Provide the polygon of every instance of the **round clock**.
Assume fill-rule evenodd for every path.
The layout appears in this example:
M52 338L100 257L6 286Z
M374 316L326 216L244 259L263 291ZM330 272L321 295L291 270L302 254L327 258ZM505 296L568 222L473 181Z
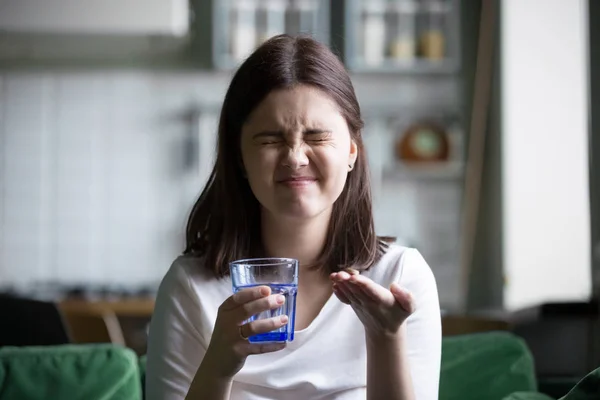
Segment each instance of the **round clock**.
M399 159L405 162L433 162L448 161L450 146L447 132L441 127L432 123L418 123L409 127L397 143L396 148L396 154Z

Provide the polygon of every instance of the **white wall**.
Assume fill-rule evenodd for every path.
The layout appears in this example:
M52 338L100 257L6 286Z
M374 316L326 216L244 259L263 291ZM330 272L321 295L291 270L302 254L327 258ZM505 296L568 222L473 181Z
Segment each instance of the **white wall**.
M229 80L229 74L170 71L157 72L116 70L72 71L64 69L0 73L0 285L30 285L35 282L136 285L157 282L182 249L185 218L210 170L216 136L216 115ZM379 234L397 236L418 247L435 271L443 307L452 308L458 301L458 239L460 196L460 180L378 182L378 170L394 163L393 145L398 133L396 129L386 132L386 123L368 118L365 136L375 177L375 220ZM376 78L354 81L366 114L385 105L395 115L403 106L394 104L400 93L413 108L420 106L425 110L457 104L454 84L435 81L424 85ZM189 110L209 106L200 128L187 117ZM184 153L191 146L197 148L200 164L185 168ZM189 144L190 133L200 140Z
M505 305L509 310L548 301L587 299L591 291L590 248L590 223L588 183L588 117L587 0L501 0L501 71L502 93L501 105L504 263L506 276Z
M135 72L43 72L15 73L0 74L0 285L29 285L34 282L86 283L135 285L155 282L161 278L173 259L182 249L185 218L208 173L215 144L216 114L206 114L196 122L186 116L186 111L196 108L220 89L202 90L198 81L183 75L158 77L151 73ZM181 165L190 135L195 135L200 162L188 167ZM198 130L197 123L205 125Z

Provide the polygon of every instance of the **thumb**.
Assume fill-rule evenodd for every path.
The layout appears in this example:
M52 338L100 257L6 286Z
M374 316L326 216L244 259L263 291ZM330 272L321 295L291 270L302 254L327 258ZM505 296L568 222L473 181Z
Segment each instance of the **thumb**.
M399 304L407 313L412 314L414 311L414 301L411 293L401 288L400 285L395 282L390 285L390 291L394 296L396 300Z

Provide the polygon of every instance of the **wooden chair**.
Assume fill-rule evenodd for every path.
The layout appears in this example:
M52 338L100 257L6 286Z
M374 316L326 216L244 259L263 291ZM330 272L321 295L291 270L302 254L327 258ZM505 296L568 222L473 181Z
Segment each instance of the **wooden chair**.
M63 309L63 315L69 329L72 340L76 343L112 343L121 345L125 345L125 339L118 319L114 312L109 310L105 310L100 313L96 312L85 312L85 310L73 310Z
M489 318L481 316L446 315L442 319L442 332L443 336L448 336L495 331L508 331L511 329L511 325L509 321L499 318Z

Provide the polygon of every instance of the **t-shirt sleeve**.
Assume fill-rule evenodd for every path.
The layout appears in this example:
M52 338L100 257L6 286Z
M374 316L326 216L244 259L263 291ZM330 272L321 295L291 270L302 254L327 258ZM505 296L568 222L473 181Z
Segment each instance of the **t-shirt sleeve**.
M176 261L162 280L157 294L154 312L150 323L147 354L146 379L146 399L177 400L184 399L197 370L205 354L207 345L200 332L202 320L199 316L199 300L191 288L189 278L184 268Z
M407 333L408 341L407 345L409 362L416 400L437 400L439 388L442 337L441 330L441 318L438 294L436 282L431 269L420 253L415 249L407 249L401 259L402 267L402 273L399 284L412 294L415 305L415 310L407 320Z

